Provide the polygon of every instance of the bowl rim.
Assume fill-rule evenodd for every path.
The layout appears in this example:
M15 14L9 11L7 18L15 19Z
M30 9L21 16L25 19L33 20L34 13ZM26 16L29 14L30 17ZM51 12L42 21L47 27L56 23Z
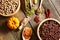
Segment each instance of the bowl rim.
M6 17L15 15L19 10L20 8L20 0L19 0L18 7L14 13L7 15L0 14L1 16L5 16Z
M44 20L38 25L37 31L37 35L39 39L40 40L42 40L39 34L39 29L43 23L49 20L51 20L55 21L60 24L60 22L56 19L52 18L48 18Z

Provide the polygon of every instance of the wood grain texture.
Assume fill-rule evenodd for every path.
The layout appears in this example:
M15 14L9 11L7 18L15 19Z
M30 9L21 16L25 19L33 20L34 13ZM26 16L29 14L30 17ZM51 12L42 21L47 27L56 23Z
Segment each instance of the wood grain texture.
M8 18L0 16L0 40L22 40L21 34L22 36L22 29L21 31L17 31L13 30L14 31L10 30L9 29L6 25L5 22L8 20L9 16ZM44 0L43 5L44 8L47 9L49 8L51 11L51 16L50 14L51 17L56 19L60 21L60 20L59 16L54 8L50 3L48 0ZM33 33L33 34L30 40L39 40L37 36L37 30L36 32L38 25L38 23L35 23L33 20L33 19L35 16L34 14L32 17L32 20L30 21L31 22L26 25L27 26L31 27L32 25ZM19 20L21 20L26 16L24 14L21 10L15 15L14 16L19 18ZM22 1L26 1L24 0L22 0L21 4L22 2L25 3ZM24 6L22 7L23 9L24 11ZM58 10L60 8L59 6ZM55 0L51 0L53 1ZM60 5L60 2L59 3ZM31 25L30 26L30 24L31 24Z

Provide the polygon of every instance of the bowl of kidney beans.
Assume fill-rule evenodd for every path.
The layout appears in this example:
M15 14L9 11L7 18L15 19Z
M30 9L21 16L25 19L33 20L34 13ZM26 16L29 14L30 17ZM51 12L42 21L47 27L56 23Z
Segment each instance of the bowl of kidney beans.
M43 20L39 25L37 29L37 33L39 40L59 40L60 38L60 22L57 20L53 18L48 18L44 20Z

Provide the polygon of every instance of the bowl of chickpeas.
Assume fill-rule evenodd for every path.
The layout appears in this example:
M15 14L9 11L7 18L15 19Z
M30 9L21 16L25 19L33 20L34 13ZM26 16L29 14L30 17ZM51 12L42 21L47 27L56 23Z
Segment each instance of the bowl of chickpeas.
M20 0L1 0L0 3L1 3L0 6L0 15L8 17L9 16L13 16L14 15L19 11L20 7Z

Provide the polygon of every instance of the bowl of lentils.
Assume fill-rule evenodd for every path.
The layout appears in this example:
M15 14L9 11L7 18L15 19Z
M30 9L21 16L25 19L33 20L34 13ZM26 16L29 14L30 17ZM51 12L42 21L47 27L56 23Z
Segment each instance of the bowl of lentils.
M6 16L12 16L18 12L20 8L20 0L0 0L0 15L8 17Z
M39 24L39 25L37 29L37 33L39 40L60 40L60 22L57 20L53 18L48 18L44 20Z

